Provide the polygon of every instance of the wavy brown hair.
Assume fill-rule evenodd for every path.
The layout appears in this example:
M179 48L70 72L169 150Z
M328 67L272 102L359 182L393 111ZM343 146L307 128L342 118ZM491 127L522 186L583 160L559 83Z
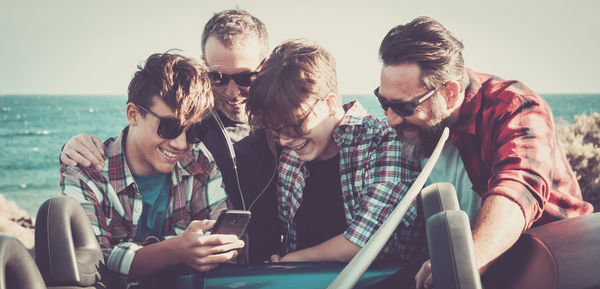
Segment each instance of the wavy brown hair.
M276 126L291 125L296 123L298 116L298 109L305 110L309 108L301 108L301 104L310 99L315 99L323 97L330 92L337 93L336 62L332 55L316 43L303 39L287 40L275 48L264 64L250 89L247 104L250 115L250 121L253 126L259 126L265 124ZM300 111L300 115L305 115L309 111Z
M431 17L419 17L404 25L399 25L391 29L384 38L380 46L379 53L380 57L385 65L395 65L403 63L415 63L421 68L421 76L422 86L428 89L434 89L451 80L459 82L461 89L465 89L468 84L468 77L465 70L463 56L462 57L463 44L448 30L441 24Z
M138 69L128 87L128 102L141 105L150 108L155 97L161 99L167 106L173 110L183 125L207 117L213 110L213 97L208 76L208 70L205 64L201 61L186 57L171 50L162 54L158 53L150 55L143 65L138 65ZM144 115L145 111L139 111Z

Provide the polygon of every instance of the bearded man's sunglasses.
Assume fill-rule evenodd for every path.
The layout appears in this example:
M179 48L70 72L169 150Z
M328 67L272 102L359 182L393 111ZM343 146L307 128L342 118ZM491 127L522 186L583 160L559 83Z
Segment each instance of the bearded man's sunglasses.
M179 120L175 118L168 117L161 117L156 114L143 106L138 104L136 104L139 108L155 117L159 120L159 124L157 129L157 133L161 138L166 139L175 139L182 133L186 126L181 126ZM189 125L186 131L186 139L188 143L194 143L192 144L200 143L206 135L208 131L208 127L204 121L194 123Z
M383 110L386 111L390 108L398 115L404 117L413 115L417 106L424 102L437 92L437 88L432 89L419 96L415 99L410 101L405 102L399 101L390 101L386 100L383 96L379 94L379 86L373 91L378 100Z
M211 81L211 85L219 87L224 86L228 84L232 78L237 85L245 87L249 87L257 76L258 72L254 71L255 72L242 72L234 74L228 74L216 71L212 71L207 74Z

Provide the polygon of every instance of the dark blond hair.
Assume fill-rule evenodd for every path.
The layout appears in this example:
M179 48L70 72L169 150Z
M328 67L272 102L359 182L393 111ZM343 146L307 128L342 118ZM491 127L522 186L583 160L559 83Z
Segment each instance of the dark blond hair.
M213 108L213 97L208 76L208 69L203 62L177 54L172 51L168 51L163 54L153 54L146 60L144 65L139 65L138 69L128 87L128 102L141 105L149 109L153 104L153 98L157 97L173 110L183 125L191 121L202 119L210 114ZM145 111L139 111L144 115Z
M463 44L458 40L441 24L434 19L429 17L419 17L404 25L400 25L393 28L387 33L380 46L379 53L380 57L385 65L395 65L403 63L415 63L421 68L421 76L422 86L428 89L433 89L438 87L449 81L456 81L460 84L461 89L465 89L468 84L468 79L464 65L463 55L462 57Z
M253 125L271 124L280 126L294 124L298 118L297 111L304 102L310 99L322 98L330 92L337 94L336 62L332 55L316 43L302 39L287 40L275 48L267 60L250 88L247 105L250 114L250 118ZM302 114L308 113L305 110Z
M249 36L255 36L258 38L262 58L266 57L268 53L268 34L264 23L246 11L239 9L231 9L222 11L214 14L212 18L205 25L202 35L202 40L201 44L203 55L205 52L205 46L207 41L210 36L215 36L225 47L230 47L239 41L247 40Z

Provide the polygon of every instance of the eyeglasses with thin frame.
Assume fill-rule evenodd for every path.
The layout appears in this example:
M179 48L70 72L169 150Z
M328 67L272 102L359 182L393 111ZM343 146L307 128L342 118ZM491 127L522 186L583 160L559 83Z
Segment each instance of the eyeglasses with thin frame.
M307 131L303 131L302 127L307 118L313 113L316 106L320 101L325 100L325 98L318 98L309 108L308 113L304 116L298 119L297 123L293 125L282 126L278 128L274 128L270 125L263 125L270 131L272 135L278 138L282 135L292 138L302 137L311 132Z
M404 102L402 101L389 101L382 96L379 92L379 86L373 91L378 100L383 110L386 111L390 108L398 115L404 117L413 115L417 107L428 99L436 93L437 88L432 89L419 96L413 100Z
M139 108L155 117L159 120L159 124L157 128L157 133L161 138L166 139L174 139L178 137L186 128L186 126L181 126L179 120L175 118L167 117L162 117L156 114L150 110L141 105L136 104ZM188 143L194 143L192 144L200 143L204 138L208 132L208 128L205 122L201 121L187 126L186 135L186 139Z

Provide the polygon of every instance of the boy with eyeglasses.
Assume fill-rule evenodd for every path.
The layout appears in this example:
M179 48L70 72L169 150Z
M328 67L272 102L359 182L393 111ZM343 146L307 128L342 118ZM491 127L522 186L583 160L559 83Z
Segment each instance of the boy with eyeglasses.
M203 119L210 115L213 107L213 100L206 67L203 63L171 52L151 55L135 74L129 85L126 115L129 124L118 137L107 139L104 143L104 157L107 164L103 169L61 166L60 193L77 199L87 213L105 258L107 269L130 281L137 281L172 265L186 264L197 270L205 271L236 257L238 248L242 248L245 244L234 235L204 235L204 231L212 229L216 216L227 207L227 198L223 188L220 173L211 156L202 144L194 145L203 139L206 129Z
M337 87L335 60L328 52L318 45L304 40L289 40L277 46L264 64L250 90L247 104L252 125L265 127L278 141L283 148L280 159L277 188L279 216L284 228L284 243L279 255L272 255L272 261L336 261L347 262L364 246L404 195L417 174L418 167L406 161L400 151L395 132L384 121L367 114L358 102L354 101L342 106ZM425 248L422 217L418 217L417 208L414 203L398 228L377 259L407 262L416 254L421 253Z

